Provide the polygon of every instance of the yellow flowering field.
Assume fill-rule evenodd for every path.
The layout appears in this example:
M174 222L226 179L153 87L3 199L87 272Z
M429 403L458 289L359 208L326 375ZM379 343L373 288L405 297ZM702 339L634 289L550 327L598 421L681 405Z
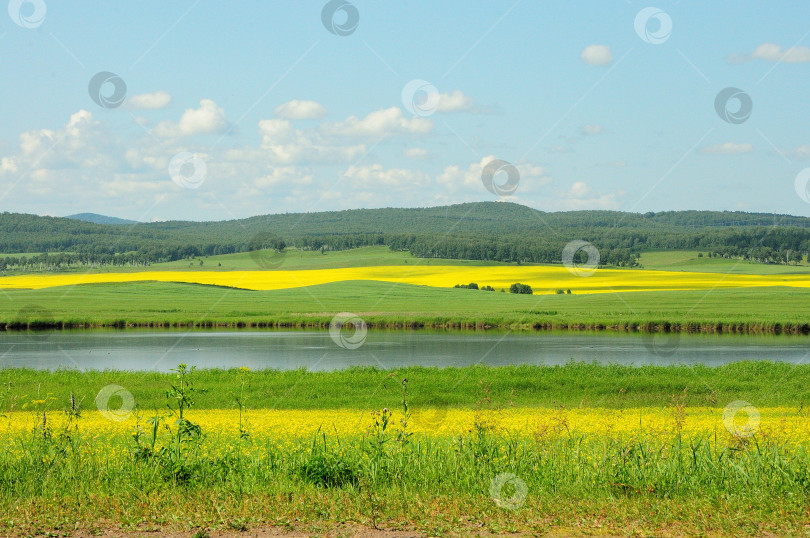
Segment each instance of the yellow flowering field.
M503 436L556 437L575 434L592 437L627 438L638 436L671 440L679 431L684 436L717 436L719 441L733 439L732 431L743 437L754 435L761 439L772 439L794 444L802 444L810 440L810 423L805 413L793 408L781 407L756 409L759 416L749 416L745 409L724 418L724 408L684 407L644 408L615 409L587 408L579 409L513 408L481 411L452 408L435 408L412 411L406 428L409 432L441 436L455 436L473 431L477 424L494 434ZM253 438L298 441L311 438L318 432L344 437L365 434L380 415L367 410L351 409L321 410L260 410L245 410L243 422ZM95 436L124 438L132 434L137 424L137 416L131 413L107 418L100 411L85 411L78 420L79 431ZM200 425L207 436L225 438L238 435L239 414L237 410L190 410L186 418ZM25 435L41 424L41 414L31 411L16 411L0 417L0 437L8 440ZM58 411L47 414L47 425L56 433L66 425L66 416ZM396 410L391 416L388 428L401 429L403 414ZM145 429L149 427L147 420L154 412L141 414L140 426Z
M571 289L578 293L600 293L620 291L689 290L754 287L785 286L804 288L810 287L810 275L729 275L718 273L677 272L638 270L600 269L587 278L573 274L563 267L537 266L473 266L380 266L331 269L284 271L152 271L121 273L10 276L0 278L0 289L36 289L83 284L149 281L191 283L232 287L255 290L270 290L292 288L344 281L380 281L439 287L446 287L473 282L498 288L508 288L512 283L519 282L530 284L536 293L552 293L559 289Z

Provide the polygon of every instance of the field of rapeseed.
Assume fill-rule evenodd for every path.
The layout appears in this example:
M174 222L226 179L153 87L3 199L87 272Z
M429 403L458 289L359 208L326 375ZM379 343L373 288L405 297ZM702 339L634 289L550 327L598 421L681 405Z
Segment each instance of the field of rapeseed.
M810 485L810 423L803 408L789 406L758 408L737 400L723 408L689 406L676 399L663 407L585 408L496 406L486 397L474 409L411 406L407 380L401 379L390 409L251 409L250 371L241 368L230 390L231 409L197 409L196 401L204 392L193 370L182 365L158 387L167 405L158 409L138 409L131 395L117 384L104 387L92 403L72 397L56 403L48 392L36 399L0 398L0 533L26 534L105 527L111 519L124 530L232 528L242 530L263 524L305 530L327 519L366 526L404 527L434 534L515 531L541 532L572 525L622 532L667 529L675 516L693 527L722 534L756 534L765 527L782 532L803 528ZM718 515L715 520L704 518L708 510ZM468 518L474 512L486 521Z
M669 290L704 290L782 286L810 288L810 275L749 275L710 273L599 269L586 279L560 267L536 266L405 266L360 267L314 270L282 271L152 271L141 272L11 276L0 278L0 289L36 289L84 284L150 281L191 283L257 290L276 290L346 281L379 281L439 287L447 287L472 282L508 290L511 284L518 282L529 284L536 293L553 293L559 289L573 289L577 293L594 293Z

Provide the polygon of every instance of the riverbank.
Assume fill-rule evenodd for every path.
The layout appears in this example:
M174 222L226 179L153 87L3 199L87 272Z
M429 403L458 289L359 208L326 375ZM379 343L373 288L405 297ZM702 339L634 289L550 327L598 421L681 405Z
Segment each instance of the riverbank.
M570 363L563 366L523 366L443 368L411 367L383 370L372 368L354 368L329 372L263 370L251 371L246 378L239 370L197 370L194 375L197 384L207 391L194 397L198 409L225 409L234 407L232 392L246 379L250 385L249 409L335 409L352 408L371 409L394 408L401 399L401 379L408 379L409 398L413 408L446 408L475 409L484 402L501 407L598 407L608 409L622 409L630 407L666 407L676 403L696 407L717 407L739 399L761 407L801 406L810 404L810 366L770 362L739 362L717 367L694 365L668 366L629 366ZM28 400L37 400L43 410L56 411L63 409L71 394L86 407L92 408L100 389L110 385L123 387L141 409L159 409L165 406L164 393L154 388L169 385L174 378L172 373L147 372L8 369L0 369L0 385L3 389L0 411L19 410Z
M808 334L810 330L810 289L784 287L619 293L522 295L466 289L440 288L379 282L344 282L277 291L253 291L188 284L151 282L147 283L97 284L35 290L11 290L0 294L0 328L7 330L124 327L163 328L326 328L338 313L349 312L357 315L368 327L384 329L501 329L526 331L547 330L573 330L750 334Z
M345 525L406 531L408 536L526 533L701 534L720 536L799 534L807 528L809 449L806 405L810 366L741 363L718 368L661 367L627 368L575 365L553 368L404 369L391 372L365 369L319 374L302 372L188 371L160 374L1 371L0 418L0 532L8 536L156 532L201 537L227 530L248 531L269 527L305 533L340 532ZM453 405L425 406L428 395L460 397ZM785 406L764 405L772 401L794 402Z

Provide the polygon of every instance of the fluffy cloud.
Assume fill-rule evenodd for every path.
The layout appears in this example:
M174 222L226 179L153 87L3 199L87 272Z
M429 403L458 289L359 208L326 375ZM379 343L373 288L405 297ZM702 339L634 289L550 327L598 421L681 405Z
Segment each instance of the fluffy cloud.
M171 95L167 92L162 90L152 93L148 93L136 95L128 98L125 103L126 107L132 109L162 109L168 106L171 101Z
M602 126L598 124L587 124L583 126L583 134L587 136L592 136L602 134L603 130Z
M157 136L167 138L176 138L223 132L227 127L227 120L224 110L211 99L202 99L198 109L186 109L178 122L165 121L160 123L155 127L154 132Z
M589 45L581 52L581 59L590 65L599 66L609 65L613 60L612 52L609 46L603 45Z
M806 144L797 147L793 149L785 150L781 151L782 154L793 157L797 158L802 159L810 158L810 144Z
M574 183L568 191L564 193L559 202L562 208L571 210L592 209L614 209L618 208L617 193L601 194L595 194L590 186L584 182L580 181Z
M481 177L483 168L496 157L490 155L477 162L473 162L465 168L455 165L447 166L436 178L436 183L449 191L456 192L463 189L467 189L471 192L481 192L485 189ZM517 192L532 190L538 187L546 185L553 181L544 167L528 163L522 163L516 166L520 174L520 185Z
M428 157L429 153L426 149L419 147L414 147L410 148L406 148L404 151L404 156L413 159L423 159Z
M425 172L399 168L386 169L381 164L374 164L370 166L352 166L344 173L344 177L350 179L355 187L360 189L369 190L380 188L391 189L391 188L402 189L419 188L427 186L430 182L430 178Z
M439 97L436 110L438 112L457 112L468 111L472 109L474 105L473 99L467 96L459 90L455 90L449 94L440 94Z
M305 100L291 100L275 108L274 113L277 117L288 120L319 119L327 116L327 109L315 101Z
M699 151L704 154L715 155L736 155L754 152L754 147L749 143L741 143L727 142L706 146Z
M362 118L351 116L342 122L324 124L321 129L323 133L335 136L378 137L394 134L427 134L433 129L433 121L420 117L406 118L402 110L397 106L373 112Z
M761 60L773 62L790 63L803 63L810 62L810 48L803 46L799 46L782 49L782 47L773 43L764 43L756 48L751 54L736 53L729 56L729 63L740 63L752 60Z
M326 141L315 132L296 129L288 120L280 119L268 119L259 122L259 131L262 137L261 148L273 163L288 164L305 162L334 163L340 163L355 159L362 155L367 150L364 144L348 145L330 143Z

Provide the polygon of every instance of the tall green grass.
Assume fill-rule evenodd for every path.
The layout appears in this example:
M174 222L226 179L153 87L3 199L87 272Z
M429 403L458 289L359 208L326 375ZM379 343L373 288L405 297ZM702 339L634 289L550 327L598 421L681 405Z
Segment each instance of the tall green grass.
M778 534L803 531L810 491L810 457L805 448L752 438L729 447L719 447L711 437L681 438L676 431L666 437L640 436L628 439L570 434L516 438L502 437L480 426L468 434L448 439L407 435L407 427L378 426L365 434L341 439L325 431L299 444L239 437L218 442L220 450L214 455L187 448L182 455L181 468L159 456L138 453L136 443L118 439L116 444L82 430L80 417L71 431L47 432L43 426L13 441L19 450L0 449L0 532L26 534L104 528L142 529L145 523L156 529L232 528L242 530L268 523L306 530L328 521L387 527L403 526L436 535L451 532L528 532L573 527L654 533L678 520L678 533L760 534L767 528Z
M263 370L250 373L251 394L246 407L261 409L324 409L347 408L375 409L388 406L399 391L398 379L409 378L410 401L414 407L448 406L474 408L485 396L502 405L554 407L558 406L616 408L669 405L674 397L688 406L723 406L733 400L745 400L757 406L810 406L810 365L763 362L740 362L717 367L695 366L630 366L572 363L562 366L525 366L442 368L410 367L387 371L374 368L358 368L329 372ZM0 402L16 402L17 407L27 400L49 398L44 405L49 410L60 410L72 393L86 405L92 403L100 389L111 384L121 385L131 392L142 409L164 408L163 394L154 388L167 385L172 379L171 373L146 372L61 370L52 372L26 369L0 369ZM195 373L197 381L208 390L196 396L196 406L202 409L235 408L231 394L242 382L239 370L200 370Z

